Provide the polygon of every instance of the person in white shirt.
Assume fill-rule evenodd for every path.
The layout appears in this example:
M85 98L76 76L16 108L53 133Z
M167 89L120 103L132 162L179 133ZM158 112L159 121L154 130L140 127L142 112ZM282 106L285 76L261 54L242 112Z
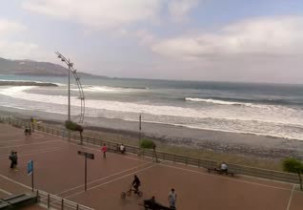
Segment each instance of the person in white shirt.
M168 199L170 208L175 209L176 209L176 203L177 195L174 188L172 188L168 195Z
M119 150L120 148L120 151L123 155L125 152L125 146L122 144L121 143Z
M228 167L226 163L224 161L223 163L222 161L221 166L220 168L221 172L227 173L228 169Z

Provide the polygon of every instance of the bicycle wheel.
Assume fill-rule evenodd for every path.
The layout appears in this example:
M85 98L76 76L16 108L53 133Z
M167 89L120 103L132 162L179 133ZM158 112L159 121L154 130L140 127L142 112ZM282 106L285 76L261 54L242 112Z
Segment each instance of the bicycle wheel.
M127 191L126 194L127 196L131 196L132 192L131 190Z
M124 200L126 197L126 193L124 192L122 192L120 196L122 197L120 198Z

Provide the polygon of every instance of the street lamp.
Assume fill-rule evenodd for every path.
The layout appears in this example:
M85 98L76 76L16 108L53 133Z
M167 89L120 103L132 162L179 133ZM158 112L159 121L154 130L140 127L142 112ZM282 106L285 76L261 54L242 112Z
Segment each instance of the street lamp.
M71 121L71 115L70 100L70 73L73 66L73 63L70 62L68 58L67 60L61 53L57 52L55 53L57 54L59 59L61 59L61 61L66 63L68 67L68 119L66 120Z
M71 107L70 96L70 77L71 73L72 73L75 79L79 92L79 98L81 101L81 111L79 121L79 123L83 123L84 119L85 111L85 98L83 89L81 84L80 79L77 73L77 70L73 68L74 64L68 59L58 52L56 52L58 58L68 66L68 121L71 121Z

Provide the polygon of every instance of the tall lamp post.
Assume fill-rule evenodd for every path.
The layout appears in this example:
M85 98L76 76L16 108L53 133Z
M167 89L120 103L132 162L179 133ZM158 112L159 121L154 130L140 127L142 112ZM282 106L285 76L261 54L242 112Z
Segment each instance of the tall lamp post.
M139 145L140 147L141 139L141 128L142 130L141 122L142 118L141 120L141 114L140 112L139 119Z
M68 68L68 117L67 121L71 122L71 101L70 96L71 98L70 81L71 73L72 73L75 79L75 81L77 85L79 93L79 98L81 101L81 111L79 119L79 123L83 123L84 119L85 111L85 98L83 89L81 84L80 79L77 73L77 70L72 67L74 66L72 62L61 54L62 53L56 52L57 55L59 59L63 62L67 64Z
M66 63L68 67L68 119L66 120L71 121L71 111L70 90L70 76L71 70L73 66L73 63L70 62L70 60L65 58L61 53L57 52L55 53L57 54L59 59L61 59L61 61Z

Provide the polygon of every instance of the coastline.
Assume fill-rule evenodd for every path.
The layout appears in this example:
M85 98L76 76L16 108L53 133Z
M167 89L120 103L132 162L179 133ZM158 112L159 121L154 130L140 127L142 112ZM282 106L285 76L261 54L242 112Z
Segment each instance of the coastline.
M220 155L235 155L247 158L258 158L277 161L289 156L298 157L303 157L303 145L303 141L286 139L266 136L261 136L250 134L233 133L217 131L197 129L171 125L146 122L142 121L142 127L141 134L142 138L153 139L157 144L159 150L164 149L170 151L169 147L176 147L178 151L183 150L189 153L217 153ZM117 142L121 142L134 145L138 145L139 135L139 127L138 122L126 121L118 119L98 118L98 124L96 118L87 118L87 123L84 124L85 131L91 131L98 132L105 140L109 140ZM9 113L14 116L24 119L28 119L33 116L38 120L46 123L55 124L58 126L62 126L66 116L57 114L46 114L42 112L32 111L28 111L24 114L24 110L14 111L8 109L0 112L7 115Z
M274 137L253 135L254 134L229 133L229 132L206 130L189 128L185 127L162 124L142 122L142 138L150 138L162 144L187 148L212 151L216 152L252 156L260 158L279 159L291 156L302 157L303 151L299 149L303 147L303 141L286 139ZM138 139L139 134L138 129L138 123L113 119L103 119L102 125L96 126L87 126L87 129L106 132L128 135Z

